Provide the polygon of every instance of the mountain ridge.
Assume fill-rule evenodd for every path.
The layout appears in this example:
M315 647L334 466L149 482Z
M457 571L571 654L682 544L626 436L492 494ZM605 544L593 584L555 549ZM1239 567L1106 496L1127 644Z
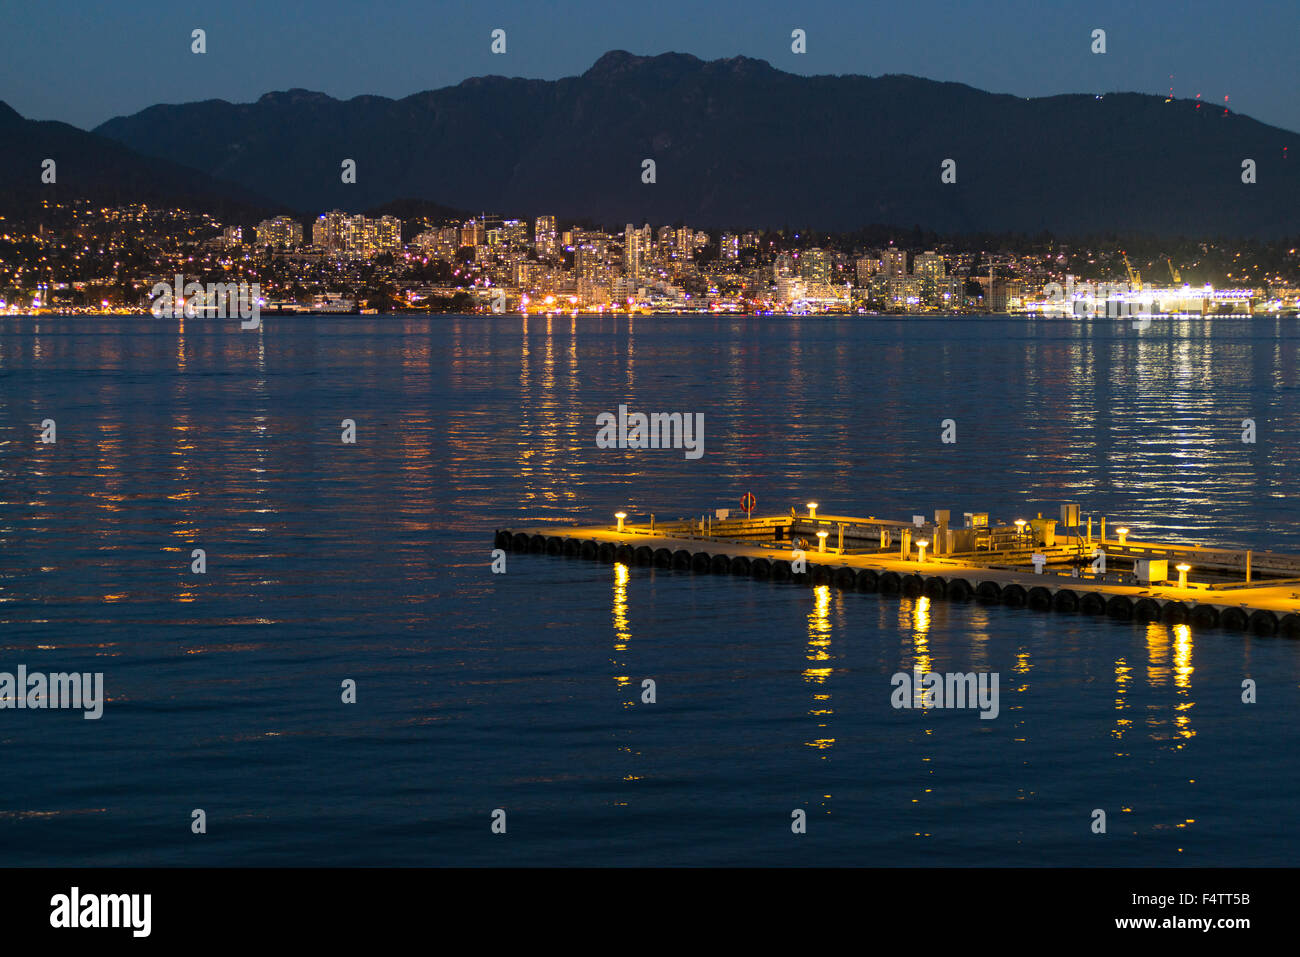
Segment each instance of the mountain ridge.
M114 140L56 121L38 121L24 118L8 104L0 100L0 209L18 215L36 210L44 199L59 202L83 199L110 205L135 203L168 204L230 216L246 216L282 210L283 206L238 184L223 181L197 169L162 158L141 154ZM42 182L43 164L48 158L55 161L53 184Z
M582 74L552 81L489 75L395 99L368 95L342 100L301 88L268 92L252 103L161 104L107 121L92 131L140 153L191 167L311 215L333 208L361 211L404 197L528 217L548 213L610 224L683 221L713 229L782 226L845 230L883 221L945 232L1051 232L1063 236L1103 232L1274 237L1299 232L1300 172L1293 157L1300 135L1207 104L1137 93L1071 94L1024 98L904 74L796 76L747 56L705 60L680 52L643 56L616 49L601 56ZM357 183L341 183L342 160L357 161ZM1259 182L1241 182L1241 163L1254 158ZM941 183L941 163L956 160L956 183ZM656 183L640 181L645 158L656 161Z

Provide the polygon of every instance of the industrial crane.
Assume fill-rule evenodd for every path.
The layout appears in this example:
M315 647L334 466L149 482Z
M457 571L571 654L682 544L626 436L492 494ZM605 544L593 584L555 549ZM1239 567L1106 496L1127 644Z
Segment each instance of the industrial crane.
M1129 281L1134 291L1141 291L1142 285L1141 274L1133 269L1129 261L1125 252L1121 250L1121 254L1128 274Z
M1180 272L1172 265L1172 261L1167 256L1167 262L1169 265L1171 276L1175 285L1182 285L1182 280Z

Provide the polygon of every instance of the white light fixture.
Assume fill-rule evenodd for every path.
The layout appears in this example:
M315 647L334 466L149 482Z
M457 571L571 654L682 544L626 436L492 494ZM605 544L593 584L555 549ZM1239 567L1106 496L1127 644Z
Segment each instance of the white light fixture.
M826 539L829 533L824 530L816 532L819 539L819 543L818 548L819 552L825 552L825 547Z
M1125 527L1116 528L1116 532L1119 537L1119 543L1122 545L1126 543L1126 539L1129 529Z
M1187 574L1191 567L1189 564L1181 563L1176 566L1176 570L1179 572L1178 587L1181 588L1187 588Z
M617 520L617 529L620 533L624 531L624 521L627 516L627 513L621 511L614 514Z
M809 516L812 520L816 518L816 510L818 507L818 502L810 502L806 504L809 511Z
M926 540L918 540L916 543L919 550L919 557L918 561L921 563L925 563L925 552L929 542Z

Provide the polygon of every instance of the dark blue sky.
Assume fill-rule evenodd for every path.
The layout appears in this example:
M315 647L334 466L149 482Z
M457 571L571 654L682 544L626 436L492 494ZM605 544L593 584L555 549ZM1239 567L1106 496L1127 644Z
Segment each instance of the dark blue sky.
M1300 82L1294 57L1300 34L1300 0L1240 3L1148 0L896 0L892 2L796 0L549 0L461 2L333 0L281 3L250 0L13 1L0 8L1 98L27 117L62 120L85 128L153 104L214 98L250 102L266 91L303 87L346 98L366 93L399 97L489 73L549 79L581 73L610 48L645 54L678 51L710 59L741 54L765 59L780 69L801 73L908 73L1021 96L1121 91L1164 94L1172 82L1176 94L1221 104L1228 93L1233 110L1300 132ZM190 31L198 26L207 30L208 55L190 54ZM495 27L507 29L508 53L489 53L489 32ZM808 53L792 54L789 36L796 26L808 32ZM1090 53L1092 29L1107 30L1107 54Z

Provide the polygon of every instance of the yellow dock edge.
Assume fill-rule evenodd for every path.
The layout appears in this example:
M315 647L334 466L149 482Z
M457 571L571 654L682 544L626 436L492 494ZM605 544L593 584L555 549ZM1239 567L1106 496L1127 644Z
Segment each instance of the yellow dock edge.
M1120 620L1160 621L1300 638L1300 585L1293 583L1235 586L1231 592L1213 591L1204 586L1183 588L1168 584L1114 584L1053 572L978 566L955 559L907 560L882 554L843 554L811 548L805 552L806 573L794 573L790 543L761 543L708 537L664 535L639 527L547 525L496 530L496 548L708 573L726 573L766 580L832 584L842 589L1006 604L1010 606L1109 616ZM1221 600L1230 594L1236 601Z

